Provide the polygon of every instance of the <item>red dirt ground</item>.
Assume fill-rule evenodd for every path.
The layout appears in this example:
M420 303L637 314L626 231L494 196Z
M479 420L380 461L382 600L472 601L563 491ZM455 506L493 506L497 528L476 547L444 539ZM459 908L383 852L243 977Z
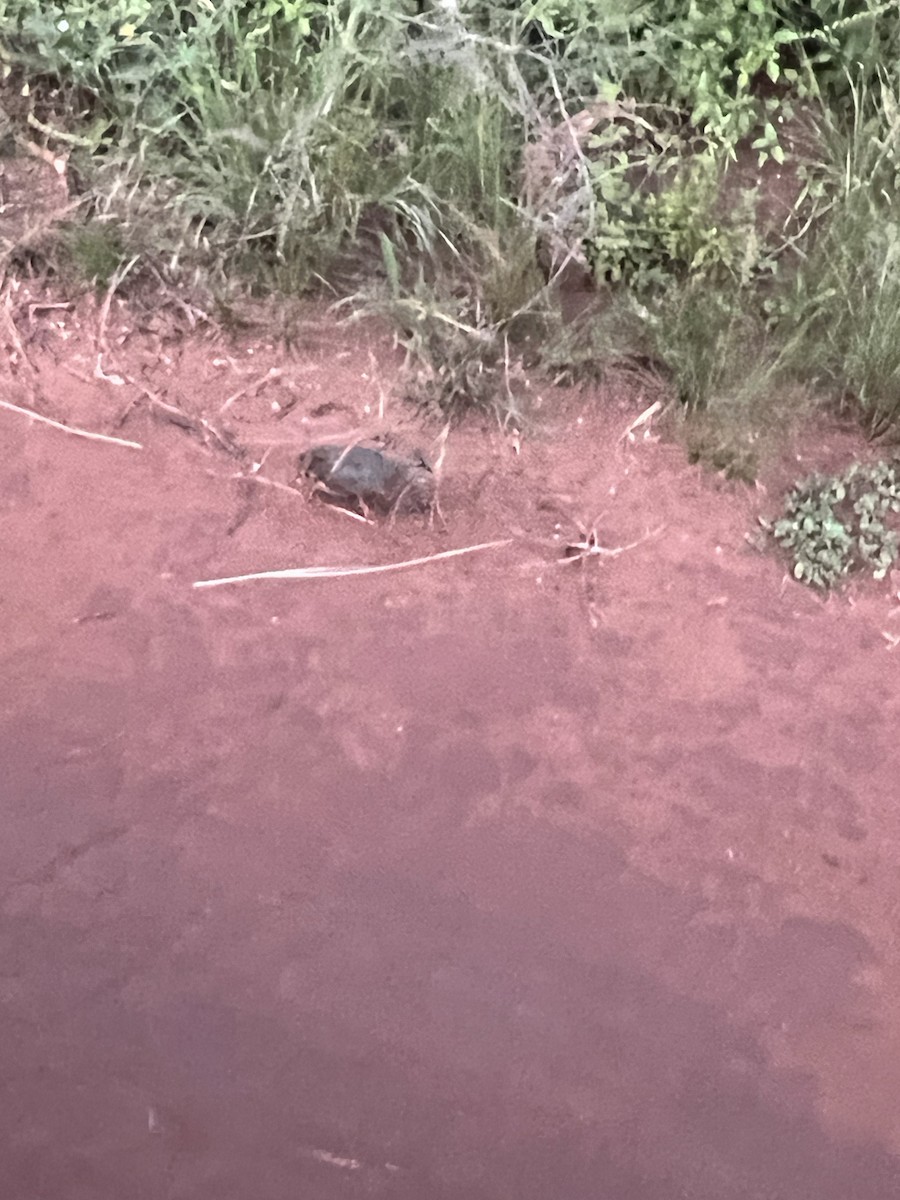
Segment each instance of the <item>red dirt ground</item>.
M92 379L94 354L67 311L36 312L4 397L85 428L107 431L134 400L118 436L140 440L142 451L78 439L1 409L0 745L4 763L0 959L0 1194L10 1200L339 1200L885 1200L900 1193L900 958L896 941L900 833L897 665L890 639L900 626L887 588L824 602L784 579L783 565L749 547L744 535L775 499L703 476L663 441L619 437L642 404L607 393L546 396L522 442L487 425L451 434L440 490L446 528L413 520L367 527L300 495L234 477L247 466L147 412L147 391ZM275 366L283 373L234 401L225 415L240 442L276 446L261 472L287 483L291 457L314 440L376 424L405 429L426 451L437 430L413 430L387 391L397 363L387 341L322 320L306 328L291 355L252 341L166 341L155 327L124 333L125 312L114 311L107 372L124 371L166 402L213 417L225 399ZM391 574L192 589L196 580L278 567L392 562L502 537L510 546ZM597 515L604 545L644 542L618 557L559 565L560 547Z

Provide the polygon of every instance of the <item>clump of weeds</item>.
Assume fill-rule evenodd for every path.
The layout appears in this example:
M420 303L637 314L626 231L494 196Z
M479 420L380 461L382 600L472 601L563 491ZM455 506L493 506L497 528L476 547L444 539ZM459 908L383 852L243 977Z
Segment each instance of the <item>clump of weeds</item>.
M896 462L884 461L869 465L854 464L840 475L814 476L796 485L786 497L783 516L767 527L777 544L790 555L793 578L823 590L831 589L853 572L867 572L876 579L883 579L897 560L900 522L896 516L900 511L900 468Z

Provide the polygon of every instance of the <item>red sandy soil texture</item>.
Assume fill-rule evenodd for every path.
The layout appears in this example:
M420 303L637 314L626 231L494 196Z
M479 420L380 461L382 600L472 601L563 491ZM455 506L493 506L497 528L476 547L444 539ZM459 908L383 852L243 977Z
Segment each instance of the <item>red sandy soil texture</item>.
M900 963L896 938L900 833L896 600L886 585L825 601L785 578L785 564L747 543L758 513L777 510L777 496L705 476L647 426L621 436L649 400L605 390L535 394L533 424L520 434L474 421L449 435L439 488L443 519L361 523L290 487L295 456L315 441L390 428L428 453L439 428L413 422L391 391L398 359L386 337L321 316L300 329L290 352L251 336L172 338L113 304L97 379L97 349L69 310L36 310L5 338L10 370L3 398L69 424L140 442L140 449L82 439L0 409L2 839L0 843L0 1195L10 1200L340 1200L886 1200L900 1194ZM275 568L388 564L503 538L508 546L385 574L193 587L195 581ZM559 562L579 523L622 554ZM192 415L192 429L171 422L158 402ZM837 462L854 448L836 433L827 451ZM780 482L807 470L791 458Z

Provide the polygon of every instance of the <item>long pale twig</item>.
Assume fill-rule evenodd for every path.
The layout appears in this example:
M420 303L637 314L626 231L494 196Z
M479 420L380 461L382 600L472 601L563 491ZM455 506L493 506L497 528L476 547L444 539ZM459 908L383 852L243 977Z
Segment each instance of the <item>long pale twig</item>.
M143 444L136 442L98 433L91 432L67 425L37 413L30 409L21 407L6 401L0 400L0 407L25 416L34 421L45 424L74 436L135 449L143 449Z
M400 562L370 566L344 567L310 567L261 572L236 576L197 581L191 586L196 589L207 588L253 580L286 579L305 579L326 578L373 574L397 570L426 564L430 562L464 555L492 548L504 547L511 544L512 539L503 539L495 541L451 550Z

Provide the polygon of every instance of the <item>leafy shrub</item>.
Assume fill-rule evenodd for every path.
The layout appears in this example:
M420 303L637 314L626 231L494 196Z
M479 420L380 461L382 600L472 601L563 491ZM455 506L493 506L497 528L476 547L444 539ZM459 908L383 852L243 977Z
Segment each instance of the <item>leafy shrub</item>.
M880 462L870 466L855 464L840 476L814 476L794 488L787 497L784 516L771 526L771 532L778 543L791 554L795 579L824 589L831 588L853 570L868 570L877 579L884 578L896 560L898 553L898 531L889 524L890 514L900 512L900 474L895 463Z
M757 84L762 75L772 83L799 81L796 70L785 63L784 49L798 41L797 29L784 22L780 5L772 0L696 0L688 6L675 0L657 0L644 9L647 22L639 46L642 53L634 59L625 81L641 99L651 98L681 109L694 130L712 144L734 148L740 140L752 134L758 135L756 148L780 158L777 131L766 116L775 106L772 99L764 99Z

